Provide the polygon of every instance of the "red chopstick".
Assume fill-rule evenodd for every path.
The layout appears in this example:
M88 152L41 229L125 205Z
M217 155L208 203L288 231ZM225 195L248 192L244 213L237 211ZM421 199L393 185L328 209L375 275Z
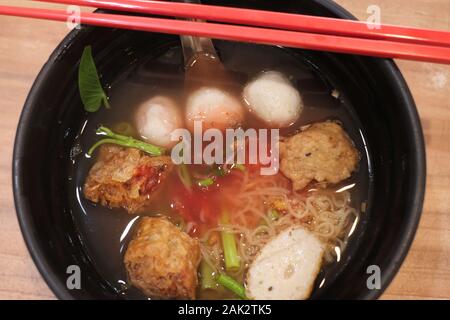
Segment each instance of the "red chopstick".
M161 1L143 0L34 0L36 1L69 4L106 9L126 11L176 17L193 18L230 23L289 30L334 35L412 43L427 45L450 46L450 32L382 24L379 29L369 29L367 22L337 19L295 14L217 6Z
M317 50L391 58L397 58L450 64L450 48L433 46L420 45L408 43L399 43L391 41L364 39L280 30L199 22L185 21L145 17L126 16L113 14L84 13L80 15L80 23L98 26L174 34L179 34L213 38L227 40L240 41L300 48L313 50ZM72 15L62 10L41 9L7 6L0 6L0 14L60 21L66 21Z

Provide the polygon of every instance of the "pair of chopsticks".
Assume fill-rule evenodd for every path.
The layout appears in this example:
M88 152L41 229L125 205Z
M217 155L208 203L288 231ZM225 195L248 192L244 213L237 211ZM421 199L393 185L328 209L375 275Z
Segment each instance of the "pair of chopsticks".
M367 23L356 21L256 10L206 5L159 1L121 0L37 0L43 2L58 3L164 16L201 19L209 22L187 21L163 18L130 16L118 14L80 13L80 23L97 26L195 36L300 48L387 58L396 58L450 64L450 32L381 24L378 28L371 29ZM71 14L63 10L40 9L20 7L0 6L0 14L60 21L67 21ZM216 21L221 23L214 23L208 21Z

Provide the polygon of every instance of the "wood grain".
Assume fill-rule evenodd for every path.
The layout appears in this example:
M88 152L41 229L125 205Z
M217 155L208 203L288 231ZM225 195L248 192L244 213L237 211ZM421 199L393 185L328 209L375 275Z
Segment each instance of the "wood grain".
M386 299L450 299L450 198L448 194L450 183L450 66L402 61L397 62L409 85L414 96L421 117L426 140L428 173L425 205L420 225L411 249L400 271L382 297ZM63 23L44 21L38 21L8 17L0 17L0 155L0 299L54 299L53 295L37 271L27 251L20 232L14 208L11 184L11 169L14 135L20 113L28 92L38 72L52 51L68 31ZM338 2L363 21L368 18L367 7L374 4L380 6L382 22L440 29L450 31L450 0L338 0ZM0 0L1 5L12 5L43 6L41 4L15 0Z

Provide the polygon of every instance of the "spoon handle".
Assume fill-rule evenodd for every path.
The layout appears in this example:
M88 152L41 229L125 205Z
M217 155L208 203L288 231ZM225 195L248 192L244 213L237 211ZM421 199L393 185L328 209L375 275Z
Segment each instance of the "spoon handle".
M205 53L217 57L217 53L210 38L180 35L181 44L182 44L184 60L185 64L186 64L192 59L194 55L200 53ZM179 2L199 4L202 2L199 0L171 0L174 2ZM194 21L200 21L202 20L196 19L188 19Z

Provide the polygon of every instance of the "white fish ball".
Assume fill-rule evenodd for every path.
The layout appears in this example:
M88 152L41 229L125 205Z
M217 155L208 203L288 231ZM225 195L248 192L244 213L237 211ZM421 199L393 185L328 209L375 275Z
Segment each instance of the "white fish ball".
M203 126L203 130L211 128L216 128L222 130L229 128L233 128L242 123L244 119L244 109L239 100L226 92L217 88L209 87L202 87L191 94L187 100L186 117L186 122L189 129L193 130L194 126L194 121L202 121Z
M135 118L138 131L141 137L148 142L163 147L172 147L177 141L171 141L170 136L172 131L183 126L183 122L181 110L173 100L167 97L161 96L156 96L141 104L138 109Z
M248 109L264 122L272 127L286 127L297 121L303 109L303 103L299 93L285 76L279 72L273 71L264 72L246 85L243 92L243 98L247 105Z

